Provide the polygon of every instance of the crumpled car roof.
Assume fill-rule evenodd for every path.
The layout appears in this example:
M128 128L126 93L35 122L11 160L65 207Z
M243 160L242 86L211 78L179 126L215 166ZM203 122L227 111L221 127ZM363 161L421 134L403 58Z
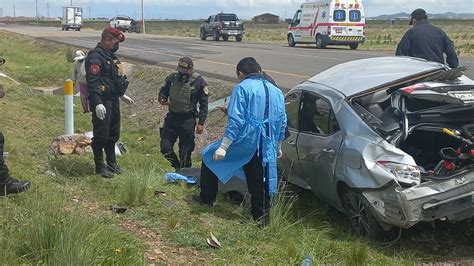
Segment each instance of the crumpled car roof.
M310 78L309 81L322 84L337 90L348 97L373 88L402 79L419 74L446 68L448 68L444 65L436 62L432 62L417 58L396 56L390 57L379 57L357 60L337 65Z

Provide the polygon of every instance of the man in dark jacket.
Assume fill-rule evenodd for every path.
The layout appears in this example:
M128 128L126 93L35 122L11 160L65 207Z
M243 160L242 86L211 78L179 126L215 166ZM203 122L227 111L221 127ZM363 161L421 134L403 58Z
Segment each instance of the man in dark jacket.
M164 86L160 89L159 96L159 103L169 107L169 111L167 115L162 129L160 129L161 140L160 145L161 152L170 163L173 168L178 171L182 168L187 168L192 166L191 155L195 147L195 134L202 134L204 129L204 124L206 120L208 111L208 85L202 76L194 71L192 58L186 57L178 59L178 64L177 71L171 74L166 78ZM179 137L179 159L174 151L173 147ZM196 127L196 118L198 118L198 122Z
M4 196L9 194L13 194L22 192L26 190L31 186L31 182L27 180L20 180L16 179L9 174L9 169L5 163L3 155L4 153L4 136L0 130L0 196ZM2 85L0 82L0 99L4 97L5 93ZM3 58L0 58L0 66L5 62Z
M422 58L429 61L438 62L444 64L445 62L443 52L447 56L446 60L448 65L452 68L456 68L459 64L457 55L453 43L449 38L445 32L429 23L425 10L421 9L417 9L412 12L410 23L413 27L405 33L397 47L396 54L398 56L408 56Z
M115 143L119 140L120 134L120 109L119 98L129 104L133 103L132 99L124 94L128 86L128 82L127 78L123 73L123 66L115 54L119 47L119 43L124 41L124 35L117 29L109 27L103 31L101 42L92 50L88 54L85 60L86 77L87 81L89 104L92 115L93 133L92 146L94 157L96 173L105 178L112 178L114 174L119 174L123 172L117 163L115 155ZM104 163L103 154L104 150L106 155L107 167Z

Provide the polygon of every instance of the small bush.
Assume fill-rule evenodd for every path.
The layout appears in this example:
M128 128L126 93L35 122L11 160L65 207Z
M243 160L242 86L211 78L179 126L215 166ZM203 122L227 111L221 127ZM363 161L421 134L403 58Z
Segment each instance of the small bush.
M65 58L66 56L66 61L70 63L74 62L75 55L75 51L69 47L68 47L66 51Z
M156 169L152 166L148 166L138 165L130 169L135 169L129 172L125 172L121 177L119 182L119 192L120 202L129 206L140 205L145 204L148 196L152 195L151 191L154 185L156 185L158 181L158 176L161 176Z

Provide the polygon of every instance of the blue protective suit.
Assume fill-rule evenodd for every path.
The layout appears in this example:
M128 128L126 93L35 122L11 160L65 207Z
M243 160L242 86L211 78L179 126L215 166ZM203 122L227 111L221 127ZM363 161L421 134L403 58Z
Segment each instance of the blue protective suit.
M278 183L277 174L277 143L284 140L287 120L284 102L284 96L280 89L273 85L262 75L255 74L249 76L234 87L228 107L228 123L224 135L226 137L233 141L227 150L225 158L220 161L213 160L213 154L219 148L222 139L216 141L205 148L202 154L202 159L211 171L218 177L221 182L226 183L234 175L244 179L245 177L242 167L249 162L257 151L262 158L262 166L265 168L268 164L268 189L270 196L276 195ZM265 109L268 105L268 116L265 120Z

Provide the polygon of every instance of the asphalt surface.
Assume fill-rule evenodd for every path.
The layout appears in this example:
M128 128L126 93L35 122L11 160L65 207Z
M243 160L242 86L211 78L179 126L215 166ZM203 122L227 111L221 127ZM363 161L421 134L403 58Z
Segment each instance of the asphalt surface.
M313 46L305 45L294 47L289 47L281 45L273 45L246 43L245 39L240 43L236 43L232 38L227 42L222 41L216 42L209 39L205 41L195 38L174 37L154 35L145 35L127 32L125 42L121 43L118 55L151 64L155 64L168 67L176 67L177 59L183 56L188 56L194 59L195 70L205 75L232 81L236 81L235 66L241 58L249 56L256 58L266 72L275 79L282 88L289 89L322 71L341 63L353 60L381 56L389 56L393 53L351 50L344 46L324 49L317 49ZM13 32L47 40L90 49L95 47L100 38L100 31L86 29L79 31L63 31L59 28L47 27L12 25L0 25L0 30ZM469 77L474 79L474 57L460 58L461 65L471 67L466 73Z

